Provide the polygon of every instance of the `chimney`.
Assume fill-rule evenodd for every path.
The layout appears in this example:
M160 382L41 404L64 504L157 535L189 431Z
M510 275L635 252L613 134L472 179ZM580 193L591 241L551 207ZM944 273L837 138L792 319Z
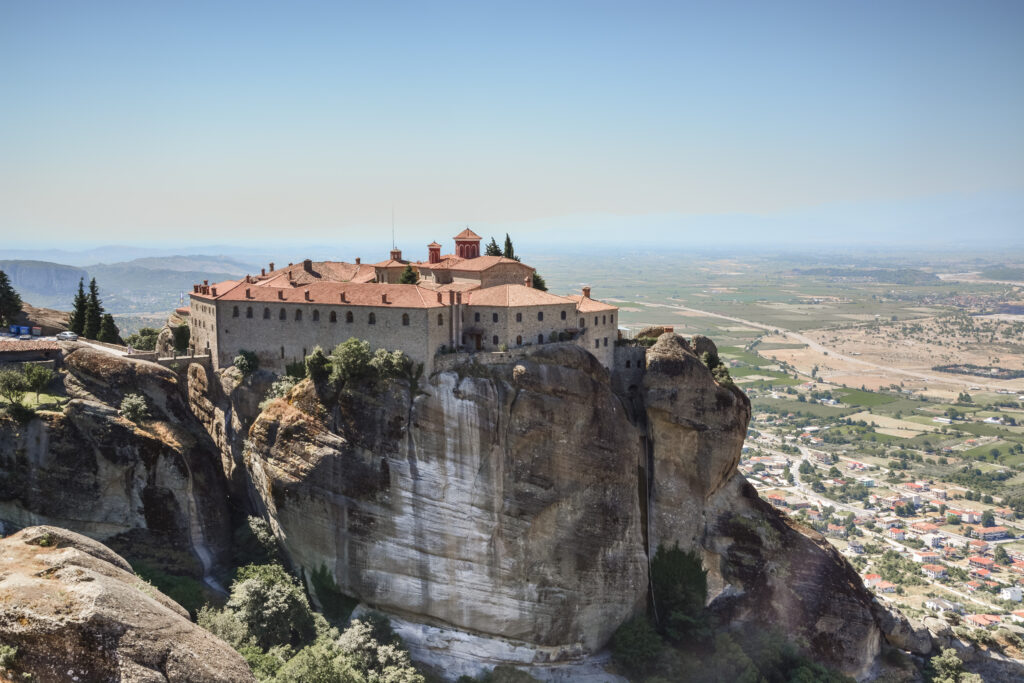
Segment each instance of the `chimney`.
M261 276L265 276L266 274L266 270L265 268L261 268Z
M344 291L340 293L340 301L343 303L347 303L347 297L345 292Z
M199 287L201 287L197 284L194 284L194 293L199 293Z
M217 294L216 287L212 287L214 288L211 288L212 296L217 296Z
M294 265L293 262L289 262L288 265L290 267Z
M306 301L311 301L311 297L310 292L307 288L305 291L304 289L304 297Z
M204 286L208 286L209 284L208 280L204 280L203 282Z
M285 300L284 291L280 289L278 289L278 296L279 300Z
M439 304L443 304L443 295L441 291L437 292L437 301Z
M400 249L392 249L390 252L390 260L400 261L402 257L402 253Z
M303 269L307 272L312 273L312 260L310 259L305 259L303 262Z
M531 278L527 277L523 279L523 285L526 287L531 287Z
M383 304L387 304L388 302L386 293L382 293L381 296L381 301Z
M587 299L591 298L591 287L587 286L582 287L582 292L583 298Z
M357 266L361 264L361 258L356 256L355 263Z
M272 273L274 270L274 264L275 263L271 262L269 264L269 269Z

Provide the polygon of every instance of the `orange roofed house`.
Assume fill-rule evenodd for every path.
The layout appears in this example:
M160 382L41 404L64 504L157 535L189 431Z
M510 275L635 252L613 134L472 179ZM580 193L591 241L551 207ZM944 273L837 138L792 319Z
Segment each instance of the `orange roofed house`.
M401 250L392 249L387 260L370 264L306 260L286 267L263 269L260 274L226 282L194 284L189 317L191 344L196 353L210 353L215 368L229 366L242 349L258 354L261 367L281 371L291 362L300 361L318 344L326 351L352 337L366 340L374 348L400 350L431 373L436 353L455 349L490 352L568 340L590 351L610 371L614 366L618 308L591 298L589 286L580 295L560 296L533 288L533 268L514 259L480 254L480 237L468 229L455 236L455 254L442 255L440 243L428 244L426 261L403 260ZM407 267L419 276L419 284L398 284Z

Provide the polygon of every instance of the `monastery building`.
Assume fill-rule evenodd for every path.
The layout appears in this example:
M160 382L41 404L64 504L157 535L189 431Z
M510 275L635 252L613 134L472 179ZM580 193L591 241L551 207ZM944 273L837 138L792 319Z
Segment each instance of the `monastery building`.
M283 372L286 364L303 359L317 344L327 352L351 337L364 339L374 348L401 350L430 374L436 354L453 351L496 351L558 341L571 341L590 351L607 368L612 369L617 328L618 308L590 298L590 287L584 287L581 295L557 296L532 287L535 269L509 257L480 255L480 237L467 228L455 237L455 254L442 255L440 243L429 244L427 261L404 261L400 250L392 249L389 259L375 264L306 261L275 269L273 262L259 274L237 280L193 285L189 321L193 351L210 354L214 368L229 366L242 349L257 353L261 367ZM418 284L398 284L404 270L410 266L419 276Z

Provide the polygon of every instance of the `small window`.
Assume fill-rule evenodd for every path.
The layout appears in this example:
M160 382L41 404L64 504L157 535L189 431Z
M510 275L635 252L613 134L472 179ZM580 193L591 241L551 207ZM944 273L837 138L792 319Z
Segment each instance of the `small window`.
M285 356L285 351L283 346L281 346L280 349L280 355L283 360Z
M599 319L596 315L594 319L594 324L595 326L598 325L598 321Z
M563 321L567 319L567 312L563 310L560 315L561 320L563 320Z
M516 339L516 344L517 346L521 346L522 344L522 336L520 335L518 335Z
M233 312L232 317L236 317L235 318L239 317L239 309L238 305L233 307Z
M373 325L376 323L376 318L375 313L371 312L369 315L368 320L368 324Z
M443 314L438 314L437 319L437 325L442 327L444 323Z
M478 312L474 313L474 322L480 322L480 314L481 313Z
M606 347L608 346L608 337L604 337L603 342L603 346Z
M496 323L499 321L499 317L497 313L492 313L492 322Z
M263 319L270 319L271 315L271 313L269 307L265 307L263 314Z
M544 342L544 338L543 334L539 334L538 337L537 343L539 344L543 344Z
M281 308L279 314L279 320L286 320L286 310L283 308Z
M329 317L330 324L331 323L336 323L337 321L337 315L336 311L331 311Z
M402 325L405 326L409 326L410 322L410 319L408 314L407 313L403 313L402 318Z
M520 312L518 313L516 313L516 322L522 322L522 313Z
M496 335L495 334L492 338L492 344L496 346L498 345L498 336Z
M312 313L312 321L315 322L319 322L320 316L319 311L315 309L314 309Z
M579 327L582 328L585 326L585 319L581 317L579 320Z
M630 360L626 360L625 362L625 366L628 370L631 366L631 362Z
M250 305L247 309L246 316L249 320L253 318L253 309Z
M354 317L353 312L349 311L347 312L346 313L346 323L353 323L354 321Z
M614 313L609 316L610 323L613 324L615 323L614 317Z
M595 348L600 348L600 341L601 340L597 339L595 341Z
M295 314L295 321L301 321L302 319L302 310L300 309L296 309Z

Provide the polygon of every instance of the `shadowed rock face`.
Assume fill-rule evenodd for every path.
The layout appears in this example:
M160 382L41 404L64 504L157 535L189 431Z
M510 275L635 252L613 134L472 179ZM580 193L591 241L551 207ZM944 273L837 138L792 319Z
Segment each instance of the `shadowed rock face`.
M191 412L176 374L155 364L118 357L80 345L69 345L63 381L70 401L61 412L43 412L24 426L7 417L0 417L0 519L17 526L45 523L66 527L98 539L134 558L147 558L170 572L204 576L223 563L230 544L230 527L223 473L211 440ZM151 417L138 426L117 415L120 401L127 392L145 395Z
M0 641L17 648L14 668L18 674L27 673L39 683L113 680L154 683L163 682L201 683L254 681L242 657L225 643L191 622L183 608L134 575L127 562L108 548L84 536L54 527L30 527L0 542Z
M882 636L868 593L851 567L817 533L794 527L761 500L736 470L750 414L749 400L736 387L718 385L686 341L667 333L649 351L642 412L631 421L621 400L611 392L607 373L584 350L560 345L542 346L518 362L486 367L468 365L433 376L413 399L405 382L345 395L332 411L324 410L310 383L300 385L287 401L276 401L253 422L245 458L255 495L297 566L306 574L326 569L341 589L374 606L415 621L527 644L537 651L534 661L573 657L603 646L620 622L646 605L647 550L664 544L699 550L708 569L713 609L729 620L769 625L806 640L819 660L853 674L867 671L879 651ZM500 659L497 649L480 657Z
M574 347L550 347L517 364L438 374L412 399L405 383L390 383L384 391L345 395L332 414L320 414L309 383L292 404L277 400L254 422L246 461L260 499L294 561L307 574L325 567L343 590L385 610L478 633L529 642L554 659L594 649L605 642L620 622L642 605L646 592L646 571L636 487L638 433L609 387L606 373L591 355Z

